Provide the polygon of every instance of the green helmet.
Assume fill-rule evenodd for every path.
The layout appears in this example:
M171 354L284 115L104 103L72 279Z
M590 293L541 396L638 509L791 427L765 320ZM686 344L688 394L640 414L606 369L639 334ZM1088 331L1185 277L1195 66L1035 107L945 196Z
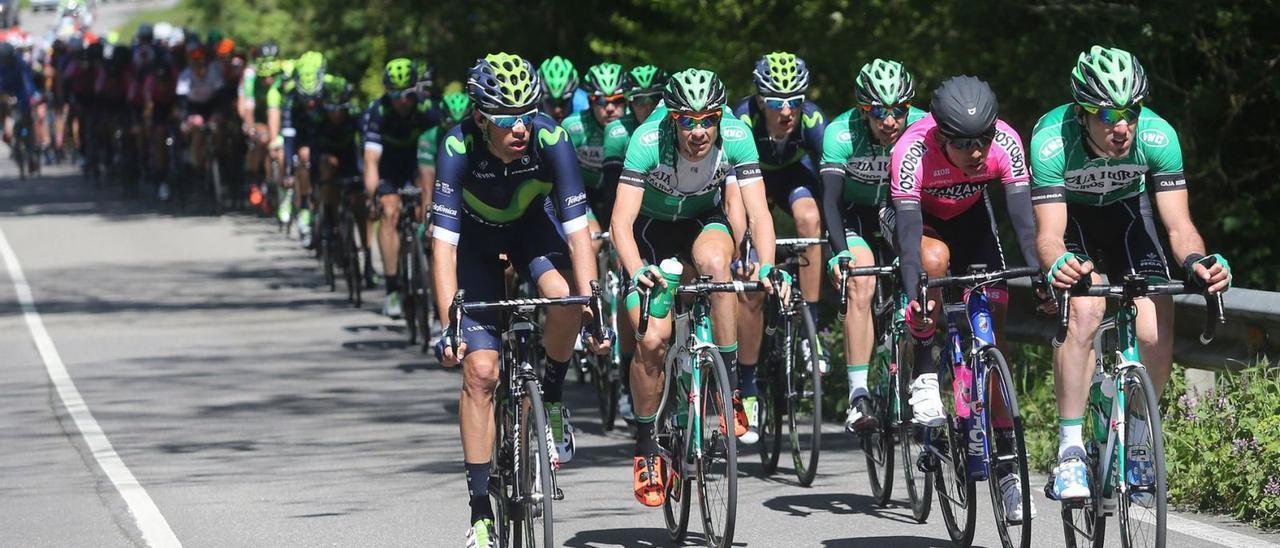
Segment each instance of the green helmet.
M350 103L354 94L354 87L348 80L341 76L326 74L324 79L325 97L326 101L331 104L338 105Z
M455 123L462 121L468 113L471 107L471 101L467 94L460 92L447 94L442 98L445 108L444 115Z
M773 52L763 56L757 61L753 74L753 80L760 95L785 96L801 94L808 90L810 74L805 61L791 53L783 52Z
M626 85L628 98L635 96L661 94L669 78L669 73L653 65L640 65L631 69L627 75Z
M865 105L893 106L911 101L914 96L914 84L912 76L900 62L889 60L876 59L863 65L855 81L856 102Z
M282 70L281 63L277 60L273 58L259 61L255 66L255 76L261 78L273 78L281 74Z
M315 97L319 95L324 91L325 59L322 53L315 51L308 51L301 56L295 66L296 88L302 95Z
M565 100L571 98L578 86L578 72L569 60L559 56L554 56L547 59L540 65L538 72L541 78L544 92L547 98Z
M726 103L726 93L722 82L713 71L690 68L672 75L664 91L663 100L668 109L674 112L704 112L721 109Z
M414 64L410 59L404 58L396 58L387 62L384 69L384 87L389 91L405 91L414 88L417 84L417 76Z
M470 69L467 82L467 91L475 105L482 109L531 108L538 102L540 88L540 80L531 63L518 55L503 53L496 53L477 60L475 65Z
M1071 84L1074 100L1081 105L1109 108L1127 108L1142 103L1148 93L1148 83L1143 69L1137 58L1127 51L1094 45L1088 52L1081 53L1072 74Z
M584 78L582 87L584 91L592 95L614 95L624 92L624 73L622 65L614 63L600 63L589 68Z

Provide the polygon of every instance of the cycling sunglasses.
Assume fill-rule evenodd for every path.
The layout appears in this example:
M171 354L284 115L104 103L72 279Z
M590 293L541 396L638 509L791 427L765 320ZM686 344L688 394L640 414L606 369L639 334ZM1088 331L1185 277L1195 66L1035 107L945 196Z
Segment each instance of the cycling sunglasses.
M660 99L661 94L659 92L658 94L632 95L628 100L631 104L646 105L652 105L657 103Z
M1090 114L1094 115L1102 122L1107 125L1115 125L1121 121L1125 121L1132 124L1136 122L1140 115L1141 109L1141 105L1126 109L1119 109L1081 105L1084 110Z
M690 115L675 113L670 114L670 117L679 128L689 131L698 128L708 129L719 126L722 116L722 111L717 111L698 115Z
M417 100L418 96L416 88L410 88L403 90L391 90L387 92L388 96L392 99L409 98L407 99Z
M764 97L765 106L772 110L783 110L784 108L797 109L804 103L805 99L804 95L798 95L784 98L778 97Z
M966 151L976 149L985 149L990 145L994 138L996 129L993 127L978 137L954 137L943 134L944 139L946 139L948 145L958 150Z
M867 113L872 117L878 120L884 120L890 117L897 118L903 118L909 111L910 103L904 103L898 105L892 106L860 104L859 109Z
M625 96L621 93L610 95L595 95L592 99L593 104L598 107L605 107L611 104L620 105L625 102Z
M479 111L489 122L503 129L509 129L514 127L518 124L522 124L527 127L531 125L537 113L537 109L533 109L526 112L518 114L491 114L483 111Z

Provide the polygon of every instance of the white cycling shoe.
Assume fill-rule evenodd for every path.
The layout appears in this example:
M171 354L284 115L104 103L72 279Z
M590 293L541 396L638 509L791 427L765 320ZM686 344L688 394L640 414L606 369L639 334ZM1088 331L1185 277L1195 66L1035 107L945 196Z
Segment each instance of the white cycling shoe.
M910 387L911 394L909 402L913 410L913 422L928 427L941 427L945 422L945 413L939 392L937 374L922 374L913 381Z
M1022 504L1021 483L1016 474L1010 473L999 480L1004 505L1006 521L1011 524L1022 524L1024 517L1024 509ZM1035 519L1037 512L1034 499L1030 499L1031 505L1030 513L1031 519Z

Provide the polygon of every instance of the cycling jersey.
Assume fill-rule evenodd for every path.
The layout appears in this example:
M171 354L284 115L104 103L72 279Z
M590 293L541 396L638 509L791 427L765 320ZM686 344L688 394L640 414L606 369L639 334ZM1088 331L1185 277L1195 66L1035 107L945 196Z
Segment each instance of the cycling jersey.
M892 146L881 145L858 109L854 108L840 114L827 127L823 138L821 171L823 216L833 252L837 254L848 250L850 238L861 238L864 243L874 242L868 238L878 225L878 210L885 205L889 187L889 170ZM925 111L910 107L904 121L908 129L926 115Z
M695 218L712 208L722 208L724 186L730 183L746 186L760 181L761 173L758 154L751 140L751 128L736 118L724 115L719 126L719 140L703 160L692 162L679 157L676 130L665 109L659 109L644 123L637 128L628 144L620 183L643 188L644 192L640 213L654 219L671 221Z
M216 63L208 65L203 75L196 75L190 67L184 69L178 79L176 91L177 95L185 98L192 103L204 104L213 101L224 84L224 80Z
M1036 124L1031 141L1033 177L1033 203L1064 202L1098 206L1109 205L1144 193L1148 179L1153 184L1155 192L1184 190L1186 186L1181 149L1177 134L1169 124L1151 109L1143 107L1138 118L1135 139L1129 154L1125 158L1109 159L1095 156L1084 141L1088 137L1072 103L1057 107L1046 114Z
M561 125L568 133L575 149L585 186L589 189L595 189L600 187L602 182L602 169L604 154L605 127L599 124L591 108L573 113L561 121Z
M306 98L295 92L289 94L285 101L282 117L281 135L284 139L284 154L286 159L292 159L300 147L311 147L327 121L327 115L322 102L319 98ZM285 175L290 176L294 175L294 161L285 161ZM319 165L315 161L312 165Z
M641 125L642 121L636 118L634 112L629 109L618 119L611 122L604 128L604 138L602 146L601 177L601 185L616 185L622 170L628 143L634 130Z
M445 138L444 151L439 160L435 186L433 210L435 222L432 237L455 245L459 242L464 217L488 226L507 226L530 214L542 215L546 201L552 202L564 235L587 227L586 198L573 149L566 131L545 114L537 114L532 126L526 155L508 164L492 155L485 144L484 130L469 118L449 131Z
M246 103L253 111L253 118L256 123L268 124L268 113L270 109L280 109L284 102L284 97L281 91L281 81L277 78L268 79L258 78L255 72L250 70L245 73L242 88Z
M30 68L22 62L15 61L12 65L5 67L0 67L0 93L13 98L19 111L26 112L31 108L30 99L36 93L32 74Z
M777 142L769 135L764 116L754 97L746 97L733 109L734 115L751 128L760 160L760 167L766 175L770 171L783 169L808 159L811 164L817 162L822 156L823 137L826 127L825 118L818 105L811 101L806 101L799 107L797 128L783 140Z
M393 187L413 181L417 174L417 142L422 133L438 124L438 113L434 109L423 112L415 106L407 115L400 115L391 103L391 98L385 96L373 102L365 113L364 126L364 149L381 151L378 167L380 178L391 183Z
M108 108L123 108L128 98L129 88L134 79L132 69L113 71L105 67L99 67L95 82L95 93Z
M967 212L976 205L984 204L988 184L999 181L1005 188L1008 208L1024 259L1028 265L1039 265L1035 250L1035 227L1029 193L1029 173L1020 137L1003 121L997 119L995 136L989 147L981 173L971 176L950 162L939 136L935 120L931 114L925 116L907 130L894 146L890 166L890 193L896 213L896 239L902 259L903 284L913 299L919 275L923 270L920 254L920 237L924 230L924 220L920 213L942 224ZM977 236L957 229L949 241L946 234L939 234L950 245ZM989 252L973 252L972 256L999 254L1003 265L998 238L992 238ZM956 267L969 266L956 263Z

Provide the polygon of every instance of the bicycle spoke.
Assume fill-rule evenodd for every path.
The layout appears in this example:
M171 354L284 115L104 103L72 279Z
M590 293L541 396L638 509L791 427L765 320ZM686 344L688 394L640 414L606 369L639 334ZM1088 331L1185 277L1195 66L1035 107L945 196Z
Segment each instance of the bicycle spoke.
M1162 438L1161 419L1153 385L1145 369L1137 366L1124 372L1125 416L1124 444L1126 469L1117 471L1115 481L1124 482L1127 493L1117 491L1121 541L1124 548L1161 547L1165 546L1167 512L1165 466Z
M727 373L718 353L703 350L696 362L703 370L699 396L702 427L701 432L702 442L701 453L697 459L697 475L704 530L709 545L718 547L729 546L732 542L735 523L737 490L736 438L734 434L734 413Z

